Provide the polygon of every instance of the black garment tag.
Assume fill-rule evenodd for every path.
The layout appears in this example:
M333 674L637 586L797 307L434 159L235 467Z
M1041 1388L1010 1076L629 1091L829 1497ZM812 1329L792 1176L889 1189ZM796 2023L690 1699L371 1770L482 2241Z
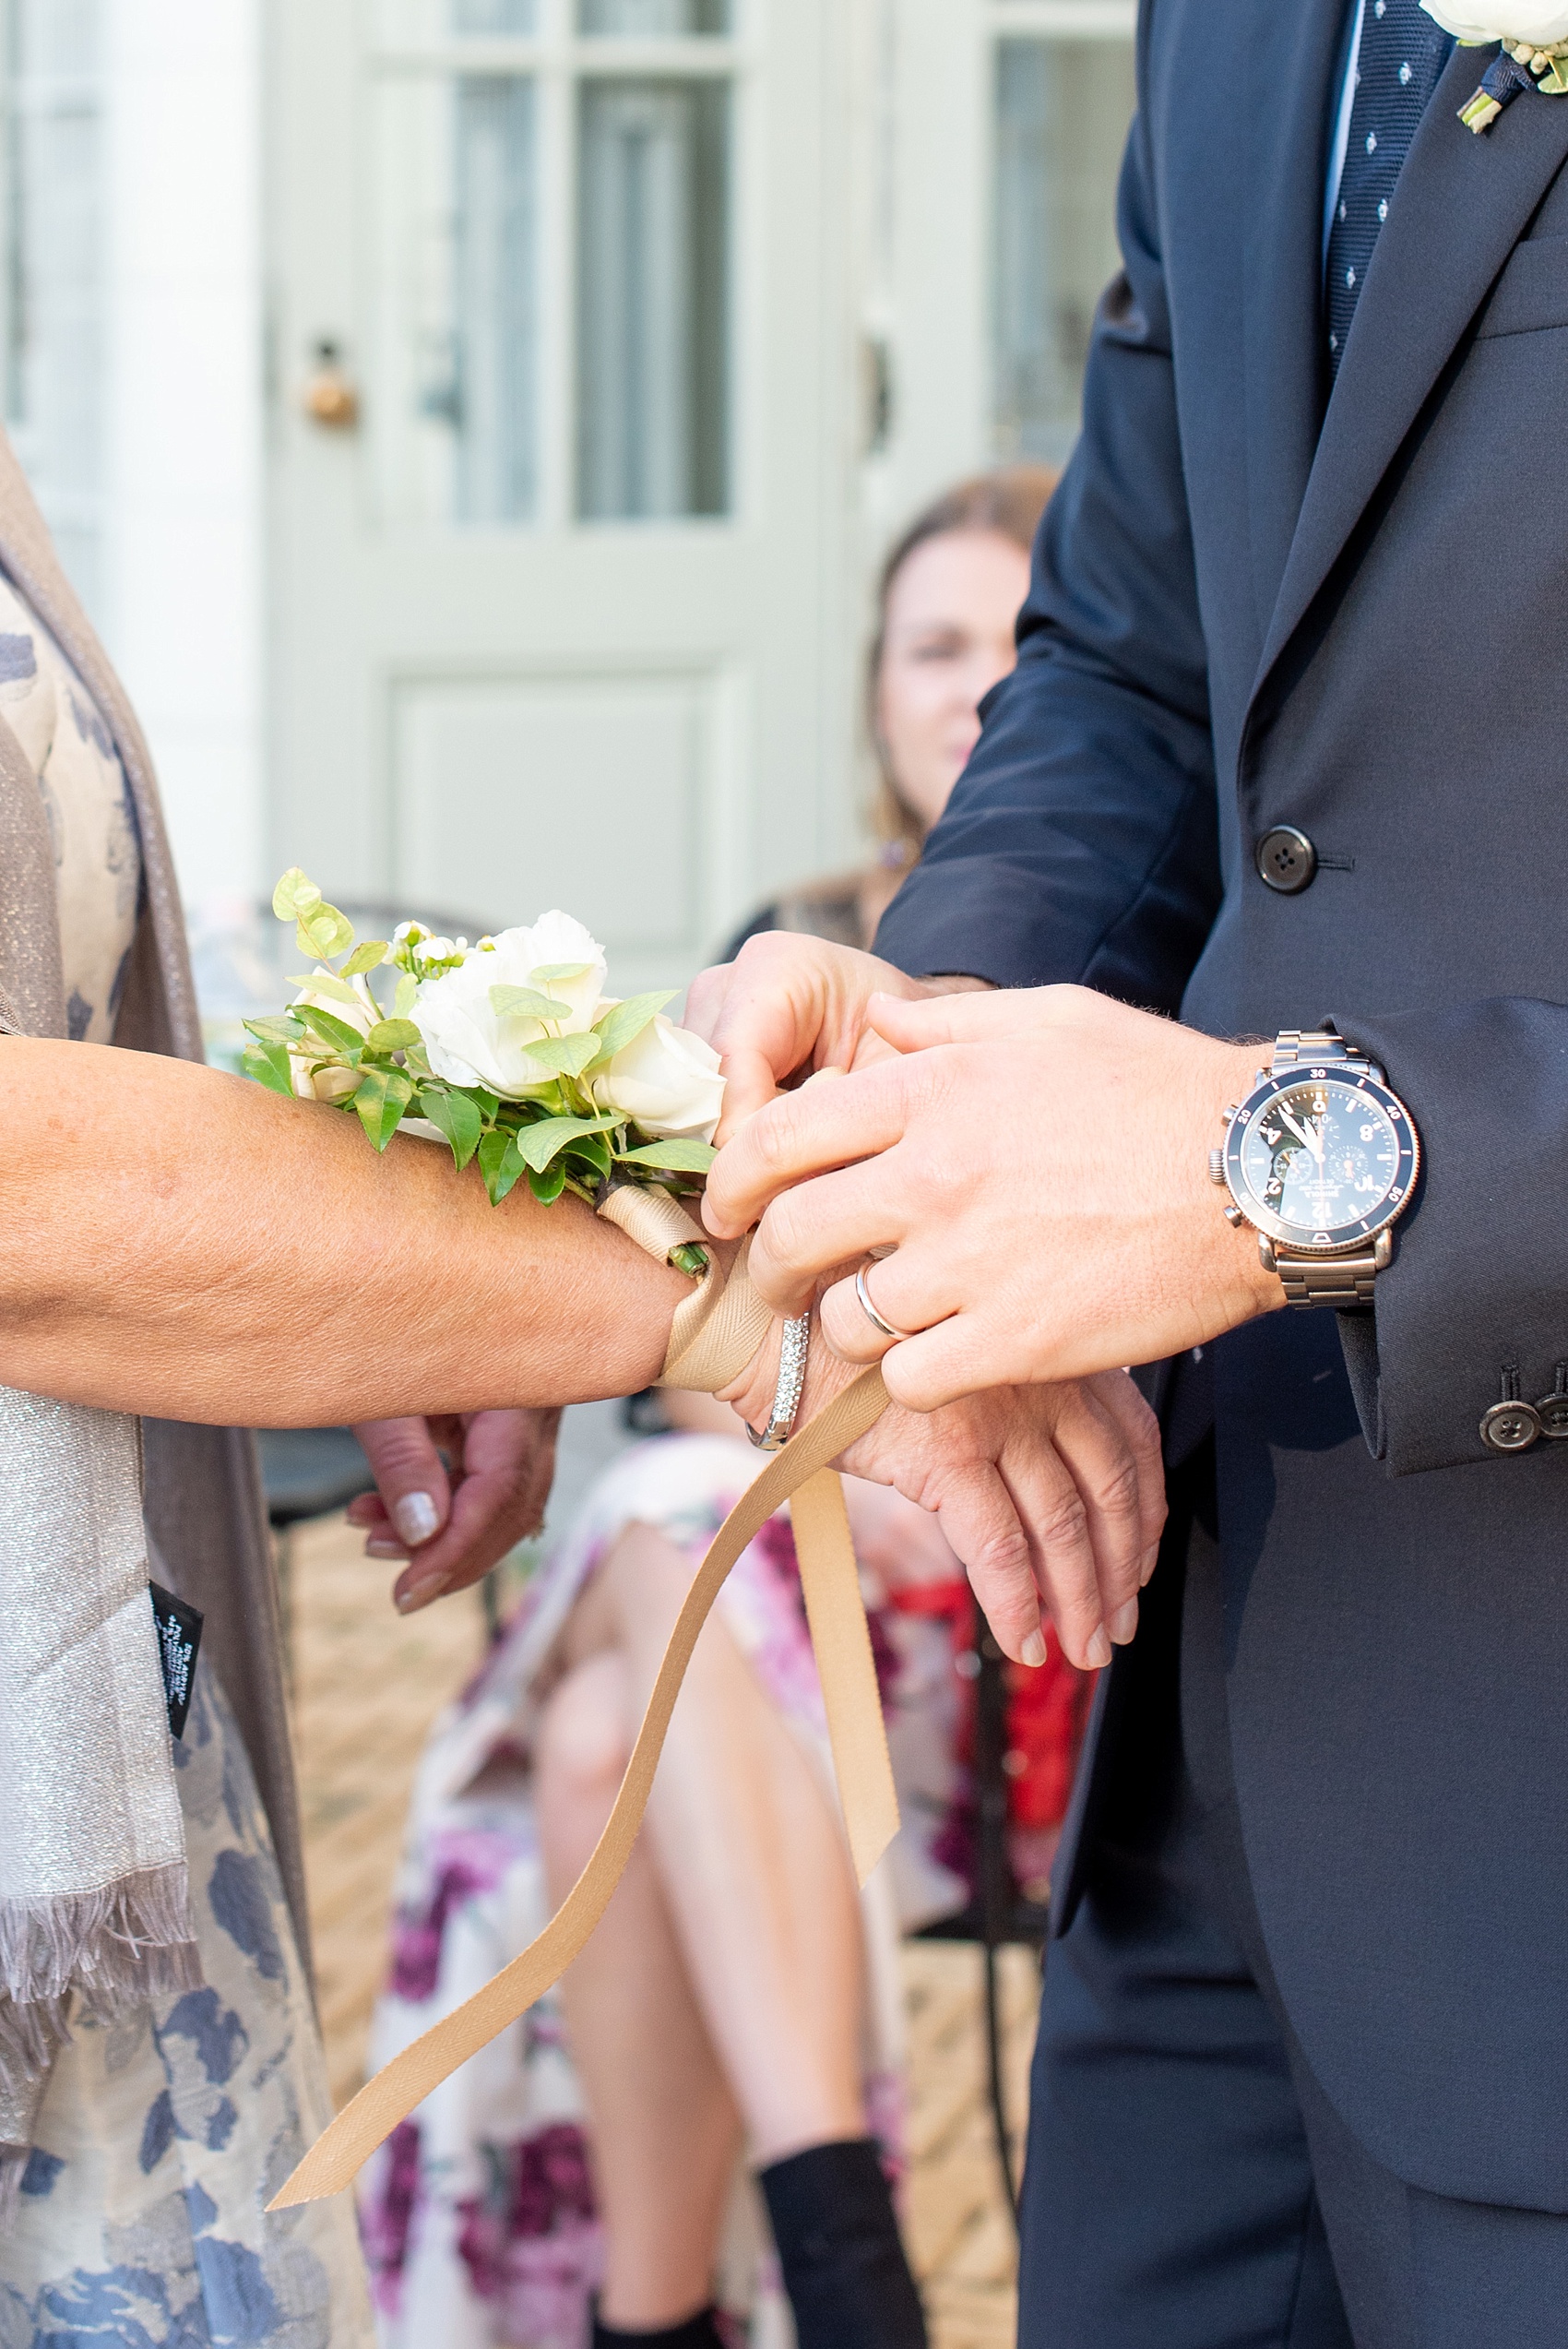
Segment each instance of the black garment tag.
M176 1739L182 1739L192 1695L204 1616L155 1582L149 1583L171 1733Z

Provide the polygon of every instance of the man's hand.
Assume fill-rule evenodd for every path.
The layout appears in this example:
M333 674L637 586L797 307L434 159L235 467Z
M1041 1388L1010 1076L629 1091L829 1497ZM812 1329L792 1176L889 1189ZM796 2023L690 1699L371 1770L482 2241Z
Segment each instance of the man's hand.
M868 953L789 932L766 933L747 940L734 961L702 972L689 989L684 1022L720 1053L727 1087L719 1139L727 1139L752 1113L774 1098L790 1077L826 1067L849 1069L888 1055L892 1048L866 1029L866 1006L880 993L917 1001L933 994L980 984L961 979L916 981Z
M354 1429L376 1476L377 1491L350 1504L349 1520L366 1531L367 1556L412 1561L394 1588L395 1604L405 1615L481 1579L514 1545L540 1529L553 1477L559 1410L490 1410L458 1417L398 1419L361 1425Z
M1284 1302L1278 1281L1261 1268L1254 1234L1229 1226L1206 1171L1222 1109L1252 1088L1258 1048L1222 1043L1075 986L949 996L916 1005L882 996L867 1008L870 1026L903 1056L778 1098L753 1118L721 1153L709 1177L704 1213L718 1234L733 1234L763 1217L749 1259L752 1280L779 1312L798 1312L822 1274L883 1248L894 1251L865 1276L879 1314L909 1337L897 1343L880 1335L842 1278L821 1300L828 1344L855 1363L881 1359L894 1397L921 1411L996 1385L1075 1378L1183 1351Z
M895 1406L835 1464L850 1475L894 1487L936 1517L1005 1653L1029 1665L1043 1663L1042 1609L1055 1625L1064 1655L1083 1669L1102 1666L1136 1628L1138 1592L1154 1569L1166 1509L1158 1424L1130 1379L1120 1371L1078 1383L996 1389L927 1413ZM765 1424L775 1388L779 1342L776 1331L724 1400L754 1426ZM859 1373L814 1341L797 1425L803 1425Z

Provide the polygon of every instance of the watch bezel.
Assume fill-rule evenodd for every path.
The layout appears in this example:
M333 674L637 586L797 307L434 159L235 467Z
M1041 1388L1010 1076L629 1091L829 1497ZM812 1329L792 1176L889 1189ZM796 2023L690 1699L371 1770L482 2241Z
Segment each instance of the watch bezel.
M1233 1203L1249 1224L1294 1254L1327 1259L1365 1250L1407 1210L1420 1165L1420 1139L1407 1108L1384 1083L1350 1065L1310 1063L1262 1080L1238 1107L1228 1126L1222 1153L1224 1179ZM1399 1153L1395 1182L1377 1210L1348 1227L1336 1227L1336 1236L1313 1234L1272 1213L1254 1198L1241 1172L1241 1148L1252 1125L1267 1103L1314 1080L1333 1082L1368 1096L1383 1109L1395 1133Z

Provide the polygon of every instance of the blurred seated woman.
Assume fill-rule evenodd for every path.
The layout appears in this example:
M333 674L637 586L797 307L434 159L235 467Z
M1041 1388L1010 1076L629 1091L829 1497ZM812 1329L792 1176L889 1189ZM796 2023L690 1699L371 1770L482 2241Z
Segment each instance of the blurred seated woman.
M888 2188L899 2156L899 1935L966 1909L975 1891L974 1806L967 1771L973 1613L962 1570L933 1522L887 1489L847 1483L905 1826L864 1894L857 1894L842 1829L787 1513L770 1521L733 1569L686 1675L639 1843L600 1928L556 1993L443 2088L377 2157L362 2209L386 2344L572 2349L625 2340L697 2349L729 2339L785 2343L780 2281L802 2349L916 2349L926 2338ZM474 1685L435 1731L419 1775L374 2058L380 2064L512 1957L567 1892L602 1831L674 1616L712 1535L763 1461L707 1397L658 1396L666 1433L626 1452L600 1479ZM1013 664L1012 629L1050 477L1021 470L962 485L916 520L884 569L870 684L887 849L869 871L783 899L742 933L785 925L864 943L973 748L977 701ZM1014 1875L1039 1898L1064 1806L1089 1684L1052 1649L1041 1673L1015 1672L1009 1759ZM742 2161L760 2183L777 2260L741 2181Z

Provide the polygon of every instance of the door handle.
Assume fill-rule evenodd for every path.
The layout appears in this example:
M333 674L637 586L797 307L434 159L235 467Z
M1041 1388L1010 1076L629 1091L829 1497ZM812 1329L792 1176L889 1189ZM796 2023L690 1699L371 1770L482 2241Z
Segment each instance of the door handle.
M360 394L342 363L340 346L332 339L323 339L315 347L315 366L303 387L300 402L306 416L323 429L346 432L356 427L360 418Z

